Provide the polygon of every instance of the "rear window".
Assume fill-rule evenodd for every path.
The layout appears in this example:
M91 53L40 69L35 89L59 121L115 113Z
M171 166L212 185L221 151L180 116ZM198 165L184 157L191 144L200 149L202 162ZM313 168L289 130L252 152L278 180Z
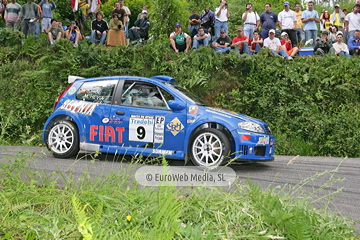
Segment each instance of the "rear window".
M110 104L112 101L113 93L118 80L104 80L102 81L97 81L85 82L78 90L76 94L76 99L85 101Z

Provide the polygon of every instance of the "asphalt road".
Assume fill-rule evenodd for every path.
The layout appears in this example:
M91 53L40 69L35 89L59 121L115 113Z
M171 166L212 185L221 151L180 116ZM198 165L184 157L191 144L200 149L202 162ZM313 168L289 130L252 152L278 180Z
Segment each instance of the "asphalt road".
M342 216L347 217L360 221L360 158L349 158L344 160L343 158L327 157L281 156L276 156L274 162L259 163L253 164L233 164L231 166L242 181L246 182L248 178L254 183L260 184L262 188L275 188L279 186L283 187L295 197L302 197L311 196L310 202L321 208L325 204L328 206L329 210L337 213ZM107 155L98 157L99 161L92 162L90 156L83 156L81 160L69 159L59 159L53 158L46 148L38 147L26 147L0 146L0 162L14 161L17 155L22 152L33 155L31 162L32 168L42 170L48 173L59 171L72 171L75 176L79 176L85 171L93 175L99 175L106 174L113 171L120 171L131 166L128 160L112 155ZM170 160L170 165L184 165L183 161ZM343 190L335 195L333 193L339 189ZM360 229L359 224L355 228ZM341 182L336 179L343 179Z

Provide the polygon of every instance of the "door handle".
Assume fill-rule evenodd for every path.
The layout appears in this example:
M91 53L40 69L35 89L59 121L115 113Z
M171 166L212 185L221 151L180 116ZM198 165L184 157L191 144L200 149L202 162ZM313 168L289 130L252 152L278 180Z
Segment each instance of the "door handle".
M126 113L122 111L116 111L115 113L118 115L124 115Z

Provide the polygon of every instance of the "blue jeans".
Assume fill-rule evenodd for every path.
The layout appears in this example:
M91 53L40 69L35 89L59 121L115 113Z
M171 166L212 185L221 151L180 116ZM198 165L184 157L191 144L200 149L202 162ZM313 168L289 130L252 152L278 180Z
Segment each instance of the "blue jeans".
M353 37L354 35L355 30L351 30L353 31L349 31L348 38L347 40ZM346 30L345 31L346 33ZM346 42L347 44L347 41Z
M342 51L338 54L341 55L342 55L346 57L350 58L350 54L346 52Z
M308 41L309 39L313 39L312 47L313 45L313 48L316 44L316 39L318 34L318 30L305 30L305 41Z
M303 29L299 28L294 29L296 30L296 35L298 42L299 43L304 40L303 37L302 30Z
M101 36L100 43L100 45L103 45L105 42L107 34L106 33L104 34L97 34L96 31L92 31L91 36L92 43L96 43L95 42L99 36Z
M35 34L36 38L39 38L40 36L40 20L39 22L35 22Z
M220 47L215 47L214 50L220 52L220 53L230 51L231 49L231 47L222 48Z
M128 24L126 24L125 27L125 32L126 38L129 38L128 31Z
M215 24L214 29L215 27L215 33L216 39L220 37L220 30L223 28L225 31L227 36L228 34L228 27L227 22L221 22L217 20L215 20Z
M253 39L253 33L256 27L256 25L248 24L244 24L244 35L248 37L249 39Z
M204 38L206 39L198 40L194 39L193 42L193 49L197 49L201 46L199 45L208 46L209 44L209 40L208 38Z
M261 47L259 43L257 43L255 49L255 51L253 52L249 52L252 54L257 54L261 49Z
M236 48L236 50L241 54L245 54L243 53L249 54L249 50L248 43L243 43L243 45L242 49Z
M286 51L282 49L278 51L280 52L276 53L273 49L272 52L275 56L281 56L285 58L288 58L289 56L286 52Z

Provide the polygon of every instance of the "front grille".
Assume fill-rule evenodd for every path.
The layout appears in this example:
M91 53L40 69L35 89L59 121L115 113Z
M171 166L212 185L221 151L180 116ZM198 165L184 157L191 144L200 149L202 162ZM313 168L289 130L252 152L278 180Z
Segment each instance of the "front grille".
M265 130L266 134L271 135L272 133L270 128L269 125L264 125Z
M242 155L247 155L248 153L248 146L246 145L240 145L240 151Z
M257 156L265 156L266 150L266 146L257 146L259 147L255 147L255 152L253 153Z

